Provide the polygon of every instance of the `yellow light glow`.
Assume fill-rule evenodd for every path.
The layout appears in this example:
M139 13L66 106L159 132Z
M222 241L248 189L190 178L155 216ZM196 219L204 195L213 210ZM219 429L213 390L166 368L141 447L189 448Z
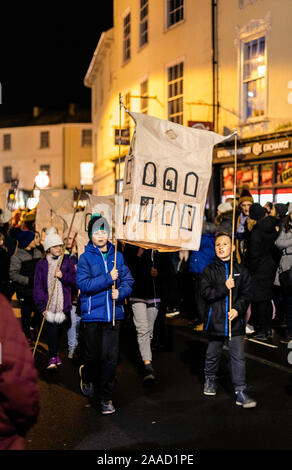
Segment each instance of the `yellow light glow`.
M258 76L264 76L266 72L266 66L264 65L259 66L257 68L258 72Z

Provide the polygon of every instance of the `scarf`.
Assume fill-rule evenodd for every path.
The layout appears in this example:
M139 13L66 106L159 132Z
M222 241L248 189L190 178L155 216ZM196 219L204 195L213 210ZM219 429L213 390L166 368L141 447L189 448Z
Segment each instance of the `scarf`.
M51 323L61 323L67 318L63 312L64 302L63 294L63 290L61 280L57 278L56 281L55 286L50 303L48 310L46 313L46 320ZM47 279L48 288L49 295L52 289L57 268L59 260L59 257L53 257L52 255L48 254L46 258L48 262L48 281Z

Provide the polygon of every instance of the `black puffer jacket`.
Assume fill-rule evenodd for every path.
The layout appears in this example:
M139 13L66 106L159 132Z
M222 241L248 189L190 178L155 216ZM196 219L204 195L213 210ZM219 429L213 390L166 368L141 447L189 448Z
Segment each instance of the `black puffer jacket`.
M247 244L247 266L251 275L252 281L252 293L253 295L252 302L258 302L272 299L272 290L280 253L275 245L275 241L279 234L277 230L279 220L272 216L267 216L259 221L253 228L250 233Z
M18 248L15 253L11 258L10 267L10 279L13 281L16 292L18 299L28 297L33 298L34 275L36 267L37 262L41 259L42 255L40 250L36 248L30 250Z
M224 285L230 274L230 261L224 262L216 257L214 261L203 270L201 281L201 293L203 297L209 305L209 312L208 317L205 321L205 328L210 335L215 336L229 336L229 330L228 314L229 308L229 289ZM239 264L235 260L234 264L233 275L235 286L232 290L232 307L238 311L238 316L231 323L231 332L233 336L243 335L245 332L245 317L248 306L251 300L251 287L250 276L247 269L243 265Z
M131 298L140 299L148 299L161 298L165 299L167 295L167 285L169 289L170 280L174 275L174 270L169 253L162 253L149 249L145 250L141 256L137 256L139 249L138 247L127 244L124 251L125 260L130 270L135 281L132 288ZM157 278L151 275L151 269L153 266L158 272Z

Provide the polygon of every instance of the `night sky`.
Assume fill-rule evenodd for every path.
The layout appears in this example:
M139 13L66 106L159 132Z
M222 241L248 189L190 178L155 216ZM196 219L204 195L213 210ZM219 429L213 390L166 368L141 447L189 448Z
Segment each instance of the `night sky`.
M72 2L60 0L57 2L2 2L0 10L1 17L0 38L1 63L0 68L0 81L2 85L2 103L0 107L0 114L13 113L32 111L33 106L38 106L54 109L60 109L71 103L90 107L90 90L84 86L83 81L101 33L113 26L113 13L112 0L84 0L80 2Z

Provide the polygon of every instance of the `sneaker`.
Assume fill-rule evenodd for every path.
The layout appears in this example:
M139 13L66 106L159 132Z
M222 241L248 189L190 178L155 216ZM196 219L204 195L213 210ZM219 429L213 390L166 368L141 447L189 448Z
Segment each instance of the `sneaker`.
M204 395L213 396L217 395L216 394L216 385L215 378L213 377L207 376L205 379L204 389L203 391Z
M290 333L286 333L284 337L280 339L280 342L283 343L288 344L292 339L292 334Z
M94 393L94 388L92 382L85 383L82 377L84 365L81 365L79 369L80 381L80 387L83 395L87 397L93 397Z
M168 310L167 308L167 313L164 315L168 318L171 318L175 316L180 314L180 312L178 308L169 308Z
M200 323L194 327L193 330L194 331L203 331L204 327L204 323Z
M107 400L109 401L101 401L101 413L105 415L115 413L116 410L115 409L111 400Z
M251 325L247 323L246 326L245 330L246 334L253 334L255 331L254 327Z
M50 357L49 363L47 367L47 369L57 369L57 364L56 357L52 357L51 359Z
M258 333L254 335L252 339L254 339L260 341L264 341L268 340L269 336L268 333L264 332L258 332Z
M62 361L60 357L58 355L56 358L56 365L58 366L62 365Z
M69 359L73 359L73 352L69 351L68 353L68 357Z
M154 372L154 370L151 364L146 364L148 365L145 365L143 378L143 382L151 380L151 381L155 379Z
M253 408L257 406L257 402L253 399L249 397L245 389L244 391L240 391L236 392L236 405L242 406L244 408Z

